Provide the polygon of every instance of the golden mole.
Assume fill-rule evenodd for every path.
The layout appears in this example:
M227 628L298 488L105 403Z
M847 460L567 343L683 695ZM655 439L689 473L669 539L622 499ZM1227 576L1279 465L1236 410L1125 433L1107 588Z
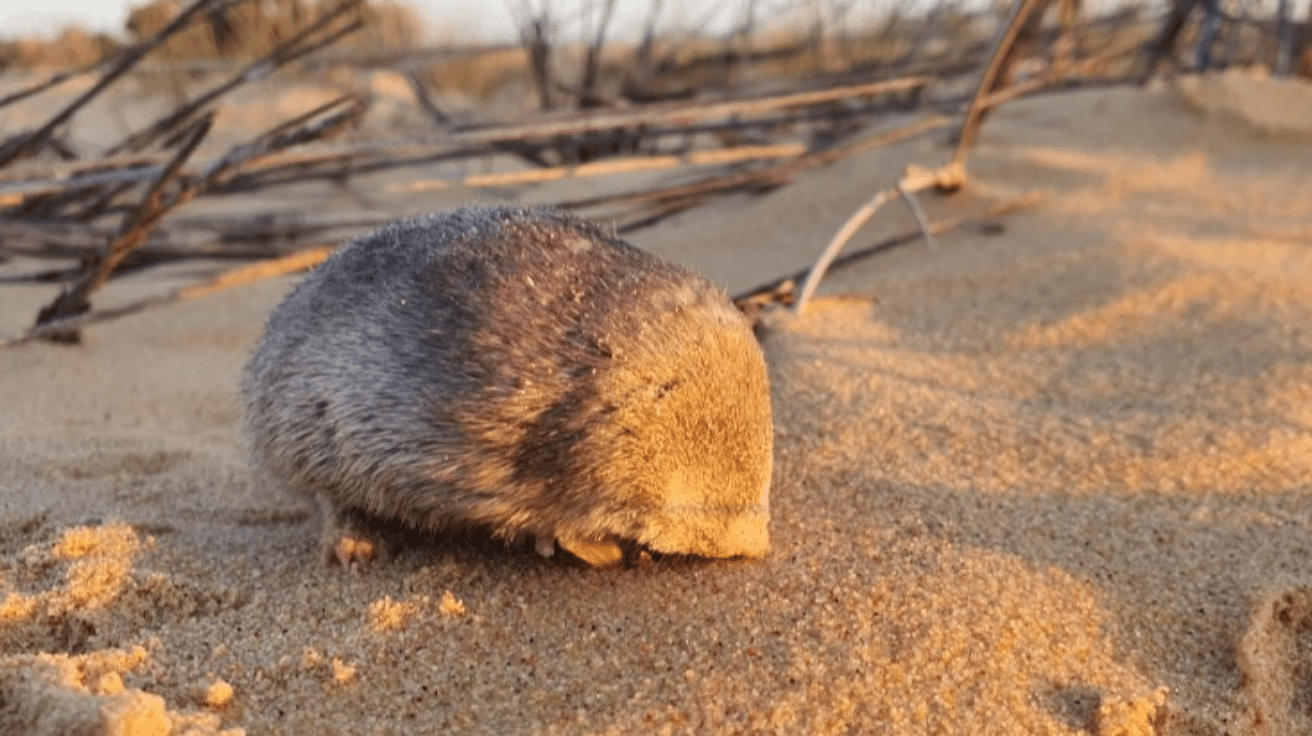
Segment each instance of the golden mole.
M315 498L325 515L324 555L350 568L385 553L375 522L392 521L430 532L475 525L508 540L530 539L545 557L558 546L595 566L617 565L630 545L655 552L714 557L760 557L767 553L773 430L768 375L761 351L745 319L714 284L555 209L469 207L399 222L353 240L308 275L273 312L244 372L245 431L258 468L291 490Z

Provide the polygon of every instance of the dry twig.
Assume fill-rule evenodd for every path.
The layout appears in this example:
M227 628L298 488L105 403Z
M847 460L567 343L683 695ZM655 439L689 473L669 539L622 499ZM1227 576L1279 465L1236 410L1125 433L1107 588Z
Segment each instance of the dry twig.
M972 101L965 113L954 155L949 163L932 169L910 166L903 177L890 189L879 191L849 218L826 246L809 272L793 308L799 313L803 312L829 267L847 242L891 197L900 196L911 210L927 242L933 245L934 241L923 212L913 197L916 193L932 187L942 192L952 192L963 186L966 180L965 162L985 111L1001 100L997 86L1008 66L1016 61L1014 50L1023 29L1045 9L1051 0L1016 0L1009 20L994 39L988 61L982 72ZM1046 85L1051 80L1043 80L1039 86Z
M931 116L870 137L799 157L792 160L750 171L717 176L693 183L563 202L558 205L567 209L583 209L606 205L634 205L652 207L663 216L684 209L713 195L747 190L764 191L783 185L802 172L823 166L855 153L900 142L947 126L952 121L944 116ZM625 232L661 219L657 217L644 219L621 228Z
M804 153L806 149L801 143L757 146L744 146L726 149L695 151L682 155L655 155L624 157L583 164L489 174L469 175L460 180L424 179L393 187L394 191L418 192L444 190L454 186L477 187L492 187L546 182L572 178L583 178L687 166L719 165L759 160L796 157Z
M465 143L488 143L579 134L629 126L684 125L696 121L739 115L757 114L784 108L820 104L846 98L894 93L922 88L935 80L926 77L906 77L896 79L779 95L704 103L663 103L616 111L572 113L566 116L541 116L541 120L513 126L501 126L457 131L451 137Z
M802 313L828 269L843 247L868 220L893 197L922 191L931 187L949 191L960 187L964 179L964 169L954 162L935 169L925 169L910 166L904 176L891 188L877 192L865 205L852 214L831 240L810 270L794 307L798 313ZM924 219L918 216L917 221L926 240L933 243L932 236Z
M100 60L81 68L57 72L47 79L7 95L0 99L0 108L4 107L40 93L59 85L68 80L90 72L107 64L104 60Z

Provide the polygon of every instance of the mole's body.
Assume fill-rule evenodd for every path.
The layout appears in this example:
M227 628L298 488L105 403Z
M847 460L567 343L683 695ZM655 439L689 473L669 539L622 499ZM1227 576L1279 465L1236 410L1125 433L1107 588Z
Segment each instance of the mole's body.
M532 538L543 555L554 551L553 541L594 565L619 562L621 541L658 551L716 557L766 554L772 434L767 373L761 352L742 316L713 284L557 211L502 208L469 208L397 223L349 243L302 281L273 313L243 376L246 431L259 467L292 490L318 499L326 518L325 550L344 564L366 561L380 549L368 533L370 519L386 519L429 530L481 525L508 539Z

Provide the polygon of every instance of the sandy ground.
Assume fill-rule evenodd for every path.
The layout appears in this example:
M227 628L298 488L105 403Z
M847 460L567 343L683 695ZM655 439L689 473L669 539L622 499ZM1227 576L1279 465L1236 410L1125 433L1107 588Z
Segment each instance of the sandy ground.
M319 564L317 518L303 503L254 482L238 432L237 376L265 316L295 279L267 283L96 327L82 348L31 345L0 354L0 734L408 733L563 734L675 733L1092 734L1115 736L1312 733L1312 133L1286 111L1308 103L1308 87L1229 78L1149 90L1089 90L1013 102L986 121L967 192L926 202L934 217L974 212L990 202L1035 191L1042 203L999 224L944 236L939 251L911 244L834 275L808 315L769 314L764 344L771 367L777 430L771 556L760 562L665 563L601 573L476 538L434 538L363 576ZM634 241L740 290L808 263L850 211L909 162L937 163L948 150L929 138L843 160L766 197L734 199L643 232ZM262 203L271 208L347 207L364 199L392 214L451 205L475 195L387 197L364 182L354 193L310 186ZM219 268L196 263L128 276L112 285L106 304L158 292ZM0 288L0 332L14 334L51 295L49 286ZM906 229L907 215L892 208L867 226L855 246ZM531 202L560 194L542 188L520 194Z

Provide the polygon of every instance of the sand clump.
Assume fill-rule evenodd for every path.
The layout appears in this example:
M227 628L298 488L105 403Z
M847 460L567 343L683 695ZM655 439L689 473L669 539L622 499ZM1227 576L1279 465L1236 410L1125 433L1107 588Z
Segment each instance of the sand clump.
M188 615L203 615L223 608L240 606L243 594L232 587L208 590L176 575L143 572L133 565L137 557L154 546L154 538L141 535L127 524L113 523L99 526L75 526L66 529L51 543L26 546L17 556L17 563L5 565L0 580L0 644L10 652L81 651L118 638L123 633L151 623L161 610Z
M42 654L6 658L0 673L0 734L20 736L242 736L246 732L241 728L220 729L218 719L206 713L171 711L160 696L124 686L123 676L147 664L149 655L137 646L132 651L104 650L81 656Z
M216 679L205 688L200 698L205 705L213 710L223 710L232 704L235 694L233 687L226 680Z
M161 609L175 613L215 605L162 575L142 575L133 568L136 557L153 549L155 540L122 523L68 527L49 543L29 545L16 555L16 563L4 565L0 583L0 650L10 653L0 662L0 734L51 735L95 735L242 734L242 729L220 729L218 719L202 713L170 710L160 696L124 685L124 677L152 666L148 650L137 644L128 650L101 647L125 629L137 630ZM75 655L52 652L88 652Z
M117 524L100 527L74 527L65 530L53 544L28 546L19 556L19 564L4 579L4 597L0 602L0 618L6 625L0 634L7 650L49 648L53 641L37 642L41 639L60 640L55 649L70 647L78 631L94 628L91 620L110 603L120 596L129 581L133 559L147 543L127 525ZM37 590L29 593L12 588L25 582L36 583Z
M1201 110L1173 88L1092 90L1017 101L994 111L983 129L966 192L924 202L935 218L963 214L993 200L1037 191L1043 204L989 227L942 236L938 251L913 244L831 276L808 315L769 314L762 342L771 374L775 437L770 556L755 562L669 560L603 575L472 534L417 538L385 568L362 576L313 565L317 521L308 504L272 494L252 476L238 433L237 377L264 320L292 279L103 325L78 350L40 345L0 353L5 421L0 421L0 733L111 732L138 715L144 732L247 730L252 733L458 732L499 734L724 733L1036 734L1110 736L1256 736L1310 731L1312 587L1305 564L1312 539L1312 218L1306 203L1312 157L1305 143ZM673 217L638 243L740 289L806 264L852 209L909 163L948 155L927 139L860 155L771 193ZM0 292L0 322L46 299L49 287ZM169 286L179 274L166 268L122 280L127 296ZM894 208L860 237L872 241L911 226ZM70 713L66 722L31 720L45 712Z
M1099 705L1096 722L1096 736L1156 736L1160 724L1159 713L1168 700L1165 688L1159 688L1150 695L1133 700L1107 699Z

